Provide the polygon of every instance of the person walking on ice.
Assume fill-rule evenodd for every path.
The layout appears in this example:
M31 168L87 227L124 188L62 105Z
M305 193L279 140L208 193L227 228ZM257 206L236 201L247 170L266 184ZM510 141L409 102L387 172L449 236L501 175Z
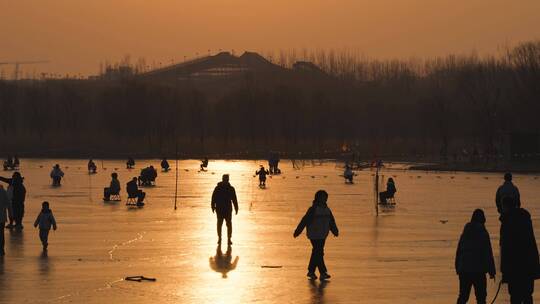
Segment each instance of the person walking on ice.
M494 259L489 234L485 227L486 218L482 209L476 209L473 213L470 222L466 224L460 238L456 252L455 263L455 268L459 278L459 296L456 304L464 304L468 302L472 286L474 288L477 303L486 303L487 289L486 273L489 273L490 278L494 279L496 273Z
M263 165L261 165L260 168L255 174L259 176L259 187L263 188L266 187L266 183L265 185L266 179L266 175L270 174L269 173L269 171L265 169Z
M222 177L222 181L218 183L213 192L211 202L211 208L213 213L216 213L217 217L217 224L218 244L221 244L222 238L222 229L223 221L225 221L227 227L228 245L232 245L232 208L234 205L235 213L238 214L238 203L234 187L229 184L229 175L225 173Z
M43 251L47 251L48 247L48 235L52 225L53 230L57 230L57 225L51 209L49 207L49 203L46 201L42 203L42 209L36 219L34 223L34 227L39 227L39 236L43 247Z
M334 217L330 209L327 205L328 193L322 189L316 192L314 200L311 207L307 211L295 230L293 235L296 239L307 226L307 237L309 238L312 245L312 251L309 263L307 277L313 280L318 279L314 271L318 268L319 270L321 282L332 277L328 274L324 259L324 248L327 236L331 230L332 234L336 237L340 234Z

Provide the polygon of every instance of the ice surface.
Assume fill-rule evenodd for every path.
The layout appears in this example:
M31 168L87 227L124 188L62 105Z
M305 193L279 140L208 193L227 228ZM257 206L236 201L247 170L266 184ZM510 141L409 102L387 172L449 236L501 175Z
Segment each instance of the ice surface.
M456 240L474 208L484 208L488 220L487 225L498 261L498 223L493 195L502 178L500 174L448 173L429 173L401 170L383 170L385 177L393 176L397 186L397 208L376 217L374 212L372 171L360 171L353 186L345 184L336 165L330 162L319 166L306 166L301 170L293 170L291 161L282 161L283 174L268 179L266 190L259 189L253 176L261 161L211 161L208 172L198 173L199 162L195 160L180 161L178 210L174 211L175 163L171 161L172 171L158 174L157 187L147 188L147 205L141 209L125 207L125 184L144 164L159 167L159 160L137 160L137 169L128 171L122 161L97 161L98 175L88 175L85 160L23 160L21 169L27 189L25 228L21 233L6 231L6 256L0 263L0 303L357 303L454 303L457 293L457 278L453 269ZM310 247L304 235L295 240L291 234L319 188L329 191L329 201L341 233L339 238L330 237L326 249L326 260L332 279L326 284L308 281L305 276ZM229 173L239 196L240 212L233 219L234 231L231 255L227 258L225 245L221 256L216 254L215 216L210 209L211 192L223 173ZM51 233L48 257L42 255L38 235L32 224L43 200L48 200L58 222L58 230ZM539 201L534 192L539 190L540 180L536 175L516 175L515 182L521 189L523 205L531 211L538 236ZM123 190L121 203L102 203L102 188L108 184L112 171L119 174ZM60 163L66 174L61 188L51 188L48 175L54 163ZM157 282L129 282L122 279L133 274L157 278ZM509 302L504 286L497 304ZM487 297L492 298L496 286L491 281ZM0 172L5 177L11 172Z

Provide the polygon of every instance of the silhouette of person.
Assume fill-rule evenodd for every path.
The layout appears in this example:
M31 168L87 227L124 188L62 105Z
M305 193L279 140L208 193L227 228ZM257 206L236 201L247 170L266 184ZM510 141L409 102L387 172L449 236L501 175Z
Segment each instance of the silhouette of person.
M137 178L138 177L134 177L131 181L126 184L126 189L129 198L137 198L137 204L139 205L143 205L143 203L146 193L141 190L138 189Z
M211 269L222 274L222 278L227 278L227 273L235 269L236 269L239 259L238 255L232 262L232 247L229 245L224 256L221 248L221 244L219 244L216 250L216 255L209 258L209 262Z
M131 157L129 157L126 163L126 168L129 169L133 169L135 165L135 160Z
M144 186L151 186L157 177L157 171L152 165L150 166L142 169L139 178L139 185Z
M206 171L206 169L208 166L209 161L207 157L206 157L201 161L200 170L202 171Z
M344 177L346 182L353 183L354 174L350 165L348 164L346 164L344 172Z
M318 279L314 272L318 267L320 274L320 280L323 281L331 277L327 272L324 260L324 248L326 239L330 231L337 237L339 233L334 217L330 209L327 205L328 193L322 189L316 192L311 208L309 208L292 235L297 238L307 226L307 235L313 247L309 263L307 276L313 280Z
M4 162L3 165L4 170L13 169L14 169L15 165L14 167L13 159L11 155L10 154Z
M502 210L500 236L501 264L502 282L508 283L508 289L510 296L511 304L533 303L532 295L534 291L534 280L539 278L540 264L537 245L532 224L530 212L518 206L518 202L513 197L507 196L502 199Z
M211 208L213 213L215 212L217 216L217 224L218 244L221 244L222 236L222 229L223 221L226 221L227 230L228 244L231 245L232 243L231 236L232 238L232 209L234 205L236 215L238 212L238 204L236 195L234 187L231 186L229 182L229 175L225 173L222 177L222 181L218 183L213 192L211 202Z
M50 174L50 176L53 180L52 186L60 186L61 184L61 179L63 178L64 174L64 173L60 168L59 164L56 164Z
M8 178L0 177L0 181L2 181L9 184L8 191L11 197L12 217L15 225L13 226L10 219L10 223L6 228L14 228L22 229L23 227L22 223L25 211L24 204L26 196L26 189L23 183L24 179L19 172L13 172L12 178Z
M387 182L387 187L386 191L382 192L379 193L380 201L381 204L386 204L388 198L393 198L395 194L397 191L393 178L389 178Z
M110 186L106 188L104 188L104 201L109 201L112 194L113 195L117 195L119 194L121 189L119 180L118 179L118 174L116 173L112 173L111 176L112 180L111 178Z
M495 201L496 201L497 210L501 215L502 211L502 200L506 197L511 197L516 203L518 208L521 207L520 195L519 190L512 182L512 174L509 172L504 174L504 183L497 189Z
M51 227L53 230L57 230L57 226L56 221L51 209L49 207L49 202L46 201L42 203L42 210L38 215L34 223L34 227L39 227L39 236L43 247L43 251L47 251L48 247L48 238Z
M489 234L485 227L486 218L482 209L476 209L473 214L470 222L466 224L460 238L456 252L455 263L456 272L459 276L459 296L456 304L466 304L470 295L471 287L474 287L477 303L486 303L487 289L486 273L489 273L490 278L495 278L496 271Z
M95 163L94 163L92 159L90 159L88 163L88 171L91 173L96 173L97 171L97 167Z
M161 162L161 167L163 171L169 171L170 167L170 166L166 158L163 158Z
M265 169L263 165L261 165L260 168L255 174L259 176L259 186L261 187L265 187L266 177L269 173L269 171Z
M4 226L8 219L7 212L9 205L8 196L6 191L2 185L0 185L0 231L0 257L5 255L4 247L5 243L4 232Z

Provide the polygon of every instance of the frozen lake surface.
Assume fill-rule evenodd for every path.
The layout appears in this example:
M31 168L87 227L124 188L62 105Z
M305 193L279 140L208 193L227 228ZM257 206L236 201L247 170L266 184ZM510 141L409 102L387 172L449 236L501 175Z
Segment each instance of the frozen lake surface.
M262 161L211 161L208 172L198 173L199 160L180 161L180 172L178 210L173 210L175 181L174 162L172 171L158 174L157 187L147 188L147 205L141 209L130 209L125 206L125 182L138 174L141 167L152 164L159 168L159 160L137 160L137 169L128 171L122 161L98 161L98 175L88 175L85 160L24 160L21 169L27 190L25 229L20 232L6 230L6 255L0 262L0 303L358 303L455 303L458 284L453 266L456 244L462 229L474 209L480 207L486 211L487 223L498 264L498 223L494 200L495 190L502 181L502 174L448 173L428 173L385 168L381 175L394 177L398 189L396 209L375 217L372 170L360 171L353 185L346 185L340 175L342 171L331 162L294 171L290 161L281 161L283 173L268 180L266 190L259 189L253 174ZM329 237L326 248L326 260L332 280L325 284L307 281L305 274L311 247L304 235L294 240L292 232L310 204L317 189L326 189L329 194L329 203L340 229L340 238ZM229 173L239 199L240 211L233 219L233 246L228 258L225 246L219 256L216 246L215 217L210 208L210 194L223 173ZM535 175L516 175L514 179L522 194L523 206L531 212L537 236L540 235L540 200L534 191L540 189L540 178ZM58 222L58 231L51 232L48 256L42 256L38 232L31 226L44 200L48 200ZM117 172L121 181L123 202L103 203L102 190L109 182L111 172ZM60 163L66 174L62 187L52 189L48 175L54 163ZM157 278L156 282L129 282L122 279L130 274ZM504 286L497 303L509 303ZM488 301L494 295L496 284L489 282ZM9 176L12 172L0 172L1 176ZM539 291L534 299L540 300Z

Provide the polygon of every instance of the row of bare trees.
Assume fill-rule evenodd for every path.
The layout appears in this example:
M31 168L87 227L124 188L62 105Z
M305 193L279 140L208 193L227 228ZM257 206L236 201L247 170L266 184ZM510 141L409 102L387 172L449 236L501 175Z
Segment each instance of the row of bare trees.
M537 133L540 129L540 42L526 42L508 50L504 54L489 57L469 56L450 56L428 60L389 61L371 60L351 52L282 52L278 55L266 54L269 59L284 66L291 66L294 61L305 58L315 63L332 76L325 81L299 81L265 82L264 78L251 74L233 86L223 79L220 86L227 89L215 90L192 82L173 85L143 82L135 78L119 81L95 80L48 80L29 82L0 81L0 153L94 155L102 154L112 156L147 154L156 155L173 153L177 142L182 153L205 154L247 153L253 155L271 150L320 153L338 150L345 146L368 154L417 155L447 155L475 150L488 154L501 154L505 148L507 135L514 132Z

